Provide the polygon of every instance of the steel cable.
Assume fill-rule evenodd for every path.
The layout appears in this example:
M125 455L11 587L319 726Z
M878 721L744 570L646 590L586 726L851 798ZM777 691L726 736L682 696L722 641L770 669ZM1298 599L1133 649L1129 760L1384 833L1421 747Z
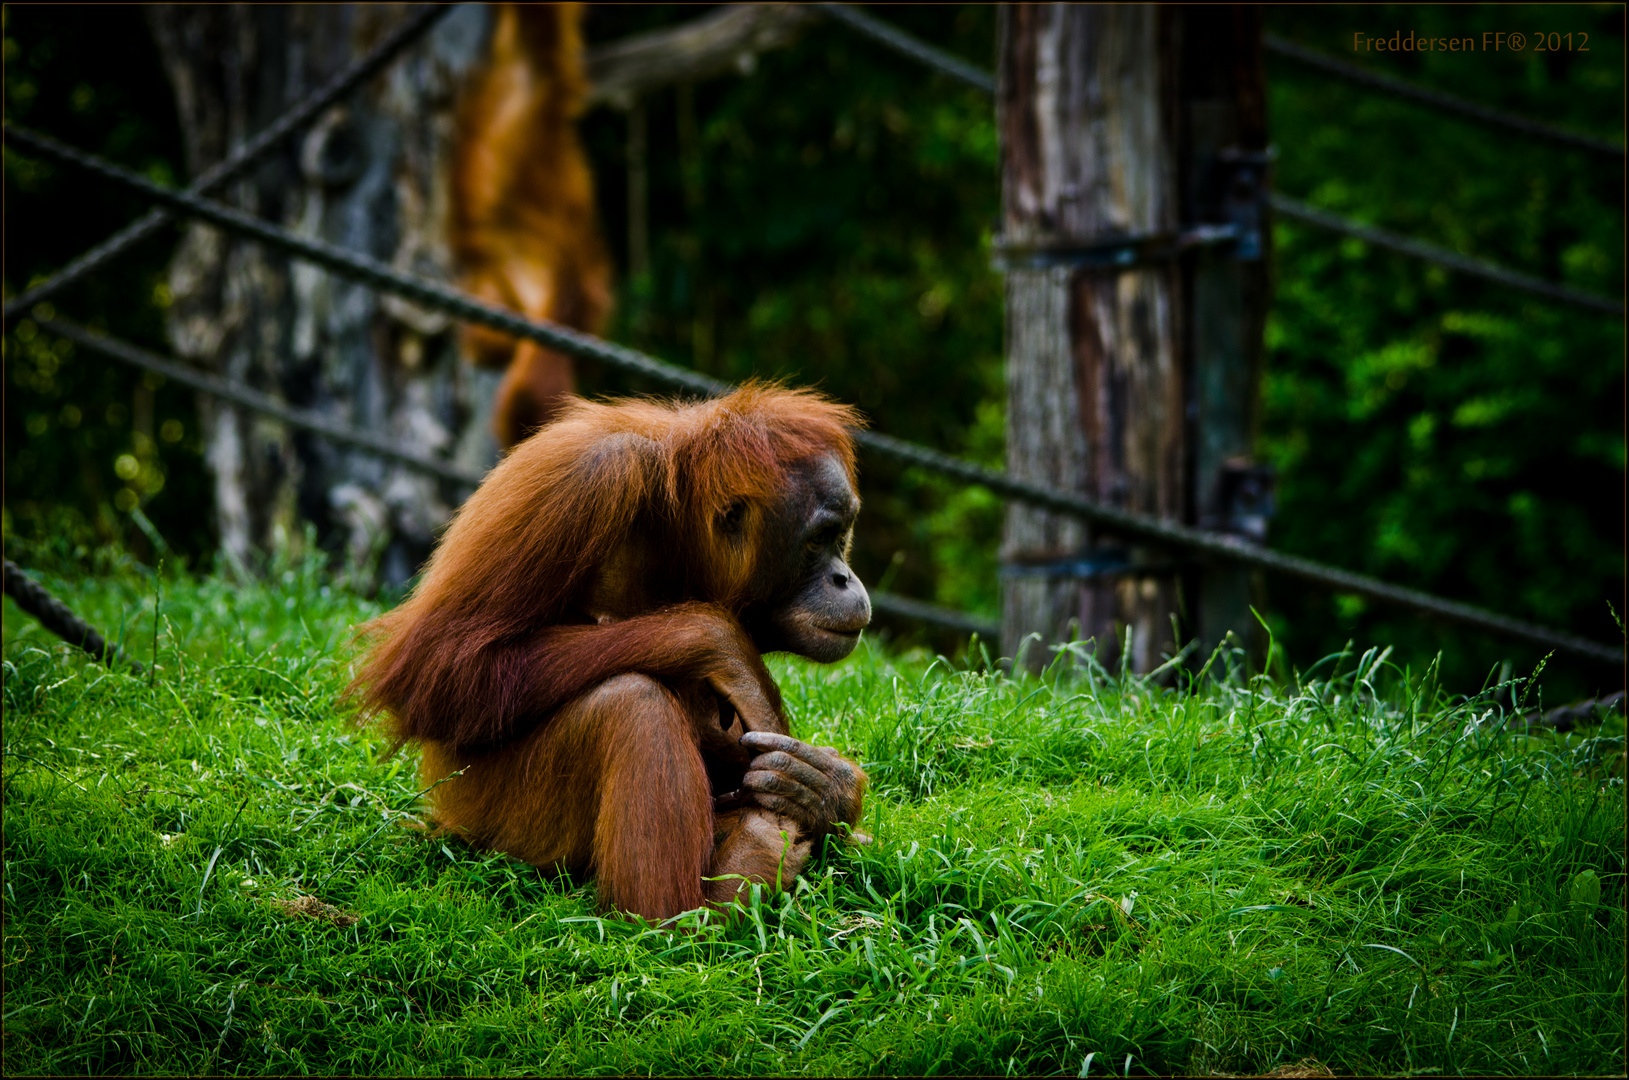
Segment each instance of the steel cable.
M1269 32L1262 37L1265 50L1359 85L1510 132L1620 160L1627 154L1623 145L1557 127L1473 102L1330 56ZM846 3L824 2L809 5L884 46L970 85L993 94L997 86L994 76Z

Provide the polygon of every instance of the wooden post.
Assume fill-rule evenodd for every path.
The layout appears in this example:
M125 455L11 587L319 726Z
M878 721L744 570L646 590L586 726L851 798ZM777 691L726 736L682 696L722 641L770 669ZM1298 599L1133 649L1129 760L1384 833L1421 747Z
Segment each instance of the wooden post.
M1204 527L1264 540L1269 480L1253 461L1259 418L1259 383L1268 297L1267 222L1256 220L1259 251L1214 249L1199 250L1184 266L1189 299L1188 398L1191 498L1188 519ZM1257 191L1266 186L1266 121L1260 9L1250 4L1181 9L1179 138L1182 151L1184 221L1222 224L1247 218L1261 206ZM1259 573L1216 562L1188 575L1189 594L1197 617L1191 631L1209 648L1229 635L1259 654L1263 635L1250 607L1260 608L1263 589Z
M1184 226L1247 217L1260 203L1223 179L1237 179L1240 138L1261 145L1259 14L1248 8L1188 9L1147 6L1018 4L1001 8L998 126L1002 141L1004 249L1007 253L1008 469L1016 476L1164 519L1196 522L1225 463L1251 450L1264 283L1259 269L1239 269L1235 247L1119 266L1100 266L1078 254L1124 237L1177 237ZM1032 633L1051 645L1074 636L1094 640L1099 661L1148 672L1192 632L1216 633L1249 615L1237 572L1195 573L1180 566L1180 553L1151 550L1078 521L1015 503L1009 507L1004 545L1003 649L1032 670L1049 660L1049 650L1021 644ZM1245 83L1257 93L1255 112L1238 106ZM1215 604L1216 619L1187 610L1195 600ZM1253 35L1255 44L1241 55L1237 44Z
M1139 512L1176 518L1183 506L1182 395L1174 266L1095 270L1050 266L1008 271L1008 469L1019 478L1071 490ZM1020 4L1001 8L998 126L1002 140L1004 242L1046 248L1091 244L1111 236L1171 231L1177 226L1176 169L1161 83L1168 77L1160 37L1164 20L1153 6ZM1017 504L1009 506L1003 552L1008 575L1003 603L1003 648L1016 653L1024 636L1036 632L1048 643L1078 636L1096 639L1099 660L1117 663L1127 627L1131 628L1131 664L1141 671L1153 666L1172 635L1166 615L1176 607L1175 579L1088 576L1092 566L1065 568L1069 560L1096 562L1138 554L1078 521ZM1046 662L1047 652L1030 647L1021 660L1032 669Z

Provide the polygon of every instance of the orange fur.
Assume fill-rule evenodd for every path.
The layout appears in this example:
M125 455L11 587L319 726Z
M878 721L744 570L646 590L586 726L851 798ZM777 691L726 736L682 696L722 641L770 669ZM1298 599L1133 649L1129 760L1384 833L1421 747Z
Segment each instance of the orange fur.
M560 865L599 875L602 904L657 919L733 896L740 882L705 885L704 872L773 881L776 874L795 876L821 828L857 819L864 774L833 754L832 819L801 826L758 804L714 818L712 797L741 788L749 769L770 769L737 742L748 731L788 734L779 693L740 617L753 604L785 604L790 581L764 571L775 562L803 465L830 457L853 483L852 410L811 393L751 384L721 399L686 405L639 400L605 404L569 399L555 421L514 449L458 512L408 601L361 629L370 647L351 689L370 713L387 713L392 736L424 744L423 776L427 786L464 767L469 772L434 789L436 820L472 840L540 865ZM721 513L742 504L741 532L720 533Z
M580 4L496 4L488 64L473 78L461 104L451 179L453 252L461 268L463 289L483 300L540 319L601 334L612 303L611 266L597 228L592 175L574 126L585 88L581 65ZM571 359L561 354L473 325L463 332L465 351L475 363L507 370L494 404L494 432L506 449L550 418L574 386Z

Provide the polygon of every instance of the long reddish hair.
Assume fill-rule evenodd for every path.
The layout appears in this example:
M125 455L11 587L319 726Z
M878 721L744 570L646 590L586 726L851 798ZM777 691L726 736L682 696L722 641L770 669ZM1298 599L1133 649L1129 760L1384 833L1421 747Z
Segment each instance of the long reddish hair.
M400 606L358 629L368 649L349 690L369 714L394 711L432 682L446 687L435 699L450 703L492 692L463 673L482 670L481 656L495 646L522 641L548 627L572 620L593 577L636 529L647 530L707 587L707 600L735 612L751 566L734 566L714 535L713 522L732 502L768 499L787 486L791 467L820 455L834 455L853 482L855 467L851 430L861 422L856 410L814 392L752 381L727 396L692 404L642 399L599 402L570 398L558 418L521 443L493 469L452 520L411 595Z

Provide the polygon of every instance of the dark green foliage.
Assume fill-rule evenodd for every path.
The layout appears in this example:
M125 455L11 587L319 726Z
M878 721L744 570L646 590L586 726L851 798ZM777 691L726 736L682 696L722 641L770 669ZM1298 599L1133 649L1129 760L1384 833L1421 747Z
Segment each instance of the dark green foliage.
M347 670L346 628L378 609L335 588L312 562L274 567L267 584L247 588L181 575L160 584L131 566L102 579L48 576L46 584L157 670L152 683L90 664L5 603L4 688L5 1073L686 1074L850 1075L1123 1072L1251 1074L1312 1058L1341 1074L1607 1072L1621 1062L1624 925L1623 718L1558 739L1508 736L1493 700L1453 698L1374 653L1340 656L1290 684L1228 675L1191 694L1098 672L1020 682L866 647L837 667L775 662L798 733L858 755L872 776L864 846L828 850L789 894L758 898L733 924L673 933L596 917L592 885L559 878L415 829L418 791L411 754L380 761L381 739L354 728L336 698Z
M143 505L158 529L179 550L195 557L212 550L211 519L198 511L210 498L199 455L200 444L193 394L41 334L27 318L4 334L6 510L14 526L44 538L68 528L92 546L118 536L149 557L153 545L120 511ZM4 115L171 184L185 176L173 98L139 7L4 6ZM149 206L80 172L18 156L7 148L4 163L6 250L3 290L8 299L148 210ZM177 233L172 229L145 243L58 297L50 310L163 351L164 268Z
M1264 448L1282 474L1274 546L1608 642L1623 640L1607 602L1623 610L1624 341L1622 320L1484 283L1303 226L1277 228L1277 286L1264 391ZM1279 190L1345 215L1578 288L1621 297L1623 288L1623 163L1505 133L1370 92L1274 57L1269 62L1272 135L1281 148L1275 181ZM1622 143L1623 10L1551 6L1269 8L1269 28L1306 45L1480 103ZM1540 653L1276 580L1269 585L1282 639L1300 659L1338 649L1343 641L1389 641L1415 662L1444 648L1443 678L1460 688L1479 683L1496 657L1530 668ZM1352 53L1352 34L1400 30L1436 37L1522 30L1530 37L1526 52ZM1621 672L1569 666L1557 688L1576 695L1619 687ZM1588 53L1537 53L1530 42L1538 29L1590 33Z

